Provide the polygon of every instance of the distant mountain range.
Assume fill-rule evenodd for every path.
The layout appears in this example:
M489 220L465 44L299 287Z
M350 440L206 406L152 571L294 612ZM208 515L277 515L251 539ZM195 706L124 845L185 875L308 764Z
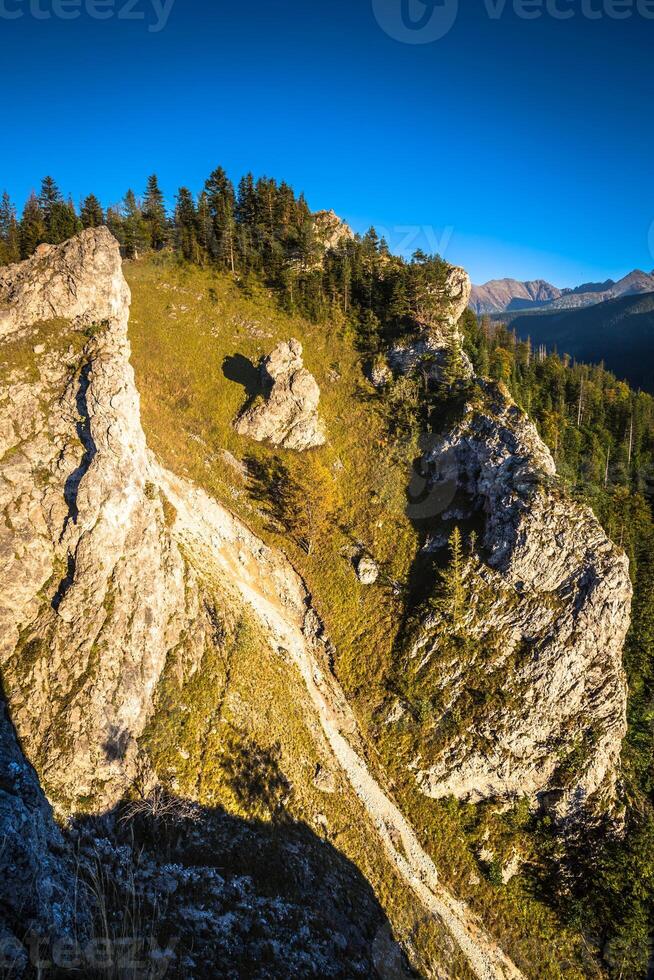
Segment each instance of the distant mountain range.
M625 291L615 298L567 309L558 307L559 299L543 309L516 310L495 314L492 318L509 323L522 339L529 337L534 345L544 344L550 349L556 348L560 353L566 353L579 360L591 363L604 362L608 368L620 377L628 380L632 386L654 393L654 282L647 293ZM640 284L643 273L634 273L630 278L634 287ZM576 295L583 298L591 294L587 287L585 292ZM606 295L610 290L598 290L594 295ZM621 280L613 289L622 285L627 280Z
M561 289L543 280L522 282L511 279L493 280L481 286L473 286L470 303L470 307L478 314L491 314L533 309L544 309L557 310L585 308L623 296L644 294L654 292L654 272L650 273L635 270L618 281L608 280L602 283L585 283L573 289Z

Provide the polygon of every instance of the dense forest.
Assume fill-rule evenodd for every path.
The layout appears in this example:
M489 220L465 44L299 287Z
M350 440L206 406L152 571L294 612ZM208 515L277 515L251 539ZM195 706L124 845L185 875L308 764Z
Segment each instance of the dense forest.
M624 749L622 787L626 834L611 834L601 827L567 848L569 873L550 876L547 855L561 856L560 842L541 826L543 862L535 883L566 919L599 940L613 975L643 976L651 950L651 924L654 919L654 538L654 397L634 390L601 367L580 364L517 339L513 331L467 312L462 319L463 344L478 373L504 383L520 406L530 414L553 453L561 478L571 493L590 504L614 540L625 548L630 558L635 590L634 618L624 657L630 688L628 737ZM354 335L363 360L369 361L428 317L448 267L439 257L416 253L410 262L393 255L372 229L364 236L339 235L327 250L319 238L308 203L286 184L248 174L235 187L220 167L211 174L197 198L185 186L178 190L173 214L169 214L156 175L149 178L142 199L129 190L121 204L104 210L95 194L87 196L78 211L49 176L43 180L39 194L31 194L19 218L6 192L0 202L0 265L28 257L40 243L61 243L81 229L107 224L128 258L146 251L172 251L180 261L210 265L234 277L243 288L256 281L273 290L283 308L315 320L334 319ZM421 378L414 385L390 386L385 395L396 419L421 401L442 398L442 392L426 392Z
M172 215L168 214L157 176L150 176L142 199L129 190L121 204L104 210L94 193L84 198L78 212L71 200L65 200L51 176L43 179L39 194L31 193L19 218L6 191L0 202L0 265L29 257L40 243L58 244L83 229L106 224L119 242L125 256L132 258L148 250L170 249L187 261L209 265L235 275L244 286L253 278L277 291L284 307L318 321L337 312L356 321L368 337L410 329L412 312L428 301L425 285L442 277L447 266L440 260L419 253L411 264L391 254L385 242L371 229L364 237L343 236L335 247L326 252L306 201L283 182L245 175L235 188L221 167L212 172L197 200L185 186L178 190Z

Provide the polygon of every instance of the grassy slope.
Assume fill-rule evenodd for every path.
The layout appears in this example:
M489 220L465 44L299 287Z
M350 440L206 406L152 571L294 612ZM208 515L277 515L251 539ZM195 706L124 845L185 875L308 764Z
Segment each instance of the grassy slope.
M522 875L503 888L492 884L481 871L473 850L488 833L496 853L509 855L515 844L529 850L521 811L500 818L491 808L475 808L429 800L414 790L405 770L392 765L392 746L378 744L373 716L385 693L384 680L392 662L393 645L404 614L403 594L392 583L407 583L418 545L417 536L404 514L405 491L414 446L396 447L390 442L382 408L364 379L352 338L335 326L311 324L280 312L266 292L247 296L225 277L158 259L125 264L125 272L133 292L131 338L144 427L151 446L170 469L190 477L240 515L267 542L283 549L305 578L337 649L335 668L369 737L370 757L392 782L395 792L448 883L481 914L485 922L529 976L594 976L593 963L584 963L582 941L562 931L549 910L532 895ZM244 387L224 377L224 360L240 354L254 363L278 341L292 336L303 342L306 366L313 372L322 390L321 410L329 430L329 445L313 453L330 475L337 511L322 525L311 557L275 528L249 490L247 480L224 458L225 449L238 460L254 457L261 463L278 456L292 473L302 475L307 456L276 452L235 435L230 423L245 402ZM334 843L357 862L380 892L382 903L393 901L393 887L359 833L353 830ZM250 702L252 725L260 713L274 731L276 712L266 714L264 702L284 701L290 693L271 676L264 676L252 670L260 683L244 687L238 699L241 706ZM354 543L368 548L383 567L379 585L366 589L358 584L349 557ZM286 739L283 765L297 767L299 755L313 752L298 726ZM332 827L344 820L329 814ZM234 361L228 361L227 372L233 374Z

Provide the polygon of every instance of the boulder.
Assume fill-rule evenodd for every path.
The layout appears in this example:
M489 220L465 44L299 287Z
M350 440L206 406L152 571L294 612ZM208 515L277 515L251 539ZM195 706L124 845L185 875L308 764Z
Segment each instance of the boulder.
M264 398L242 413L235 423L235 429L240 434L261 442L265 441L282 448L300 451L323 445L326 440L325 427L318 414L320 390L316 380L303 365L302 346L297 340L292 339L287 342L280 342L264 360L261 368Z
M370 556L363 556L357 560L356 567L357 576L362 585L371 585L375 584L379 576L379 568L376 562Z

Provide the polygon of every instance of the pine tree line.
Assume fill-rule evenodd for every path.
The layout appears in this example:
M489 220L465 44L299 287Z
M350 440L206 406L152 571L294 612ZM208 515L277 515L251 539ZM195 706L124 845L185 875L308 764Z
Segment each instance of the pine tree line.
M441 259L417 252L410 262L391 254L386 242L371 229L363 236L346 237L326 251L304 195L297 195L287 183L248 174L235 187L220 166L211 173L197 197L186 187L178 188L173 211L169 214L156 174L149 177L142 198L130 188L120 204L103 209L94 193L84 199L78 211L71 200L65 200L51 176L43 180L40 193L29 196L20 219L6 192L0 206L0 265L25 259L42 243L58 244L83 229L106 224L118 240L125 256L132 259L147 251L169 249L185 261L213 267L235 276L243 285L254 279L275 290L284 308L301 313L316 321L336 316L352 325L364 349L371 352L408 329L438 306L438 285L442 285L447 267Z

